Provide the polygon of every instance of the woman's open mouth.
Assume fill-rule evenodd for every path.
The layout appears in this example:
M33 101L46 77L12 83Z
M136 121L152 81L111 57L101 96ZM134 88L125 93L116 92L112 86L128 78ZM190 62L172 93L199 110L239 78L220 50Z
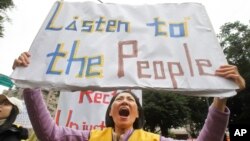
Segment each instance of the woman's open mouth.
M119 115L125 117L129 116L130 113L128 108L124 107L123 107L119 109Z

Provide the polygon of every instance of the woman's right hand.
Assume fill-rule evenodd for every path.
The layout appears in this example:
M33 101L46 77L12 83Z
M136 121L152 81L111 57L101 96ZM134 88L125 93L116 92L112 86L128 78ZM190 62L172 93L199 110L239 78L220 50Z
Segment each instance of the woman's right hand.
M15 58L12 68L13 70L17 67L23 66L21 67L27 67L29 64L30 63L29 58L31 56L28 52L23 52L16 60Z

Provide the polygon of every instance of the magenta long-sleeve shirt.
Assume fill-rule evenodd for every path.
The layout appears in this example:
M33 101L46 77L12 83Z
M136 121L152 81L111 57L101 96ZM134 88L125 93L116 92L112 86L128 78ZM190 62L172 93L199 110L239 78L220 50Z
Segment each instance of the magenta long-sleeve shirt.
M24 98L27 108L28 113L34 130L38 138L42 141L88 141L90 131L78 130L60 126L56 125L47 108L43 100L40 89L24 89ZM198 137L197 141L222 141L226 127L227 127L229 116L230 111L227 108L225 112L221 112L210 106L206 121ZM175 141L170 138L161 137L160 140L163 141ZM131 131L124 134L125 138L130 135Z

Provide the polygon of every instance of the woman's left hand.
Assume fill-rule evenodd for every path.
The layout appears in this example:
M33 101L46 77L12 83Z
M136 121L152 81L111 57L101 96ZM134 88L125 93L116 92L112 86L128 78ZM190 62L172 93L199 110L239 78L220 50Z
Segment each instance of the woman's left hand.
M239 74L237 66L231 65L221 65L223 66L219 66L221 67L215 71L215 75L223 77L228 79L232 79L239 87L239 90L243 90L245 87L245 81L243 77ZM212 106L214 106L214 107L222 112L224 112L225 108L226 108L226 104L227 100L226 98L220 99L222 98L215 97L213 101Z
M239 74L237 66L231 65L224 65L220 66L220 68L216 70L215 75L230 79L231 79L238 85L240 90L243 90L244 89L246 84L245 85L245 81L243 77Z

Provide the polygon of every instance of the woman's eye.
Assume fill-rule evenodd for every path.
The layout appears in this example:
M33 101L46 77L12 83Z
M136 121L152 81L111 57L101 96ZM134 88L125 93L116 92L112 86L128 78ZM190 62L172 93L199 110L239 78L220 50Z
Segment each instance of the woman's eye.
M2 101L1 100L0 105L9 105L11 104L7 101Z
M116 101L118 101L122 100L122 98L117 98Z
M132 98L128 98L129 101L134 101L134 99Z
M9 103L7 102L2 103L5 105L9 105Z

